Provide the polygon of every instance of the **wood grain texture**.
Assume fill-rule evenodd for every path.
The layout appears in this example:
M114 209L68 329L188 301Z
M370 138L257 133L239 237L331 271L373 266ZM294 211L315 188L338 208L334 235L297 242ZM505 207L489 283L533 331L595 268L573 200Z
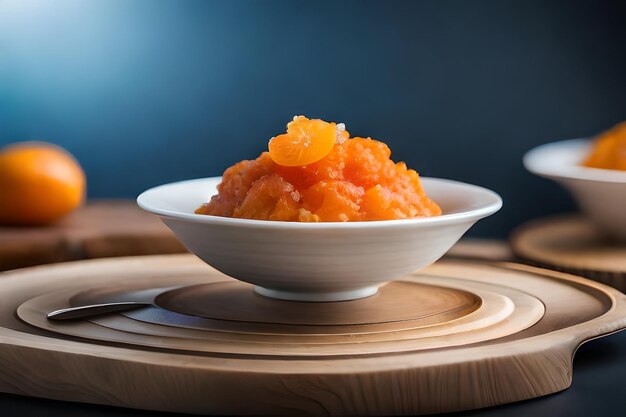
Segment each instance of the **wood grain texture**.
M455 284L443 277L431 278L448 287L401 282L390 283L388 291L365 299L341 303L315 303L316 311L335 310L337 317L331 318L324 314L317 316L311 310L312 305L267 299L267 304L243 304L242 316L235 318L215 318L213 310L208 310L209 318L181 315L177 305L172 308L158 302L161 297L170 298L167 292L156 297L157 303L166 308L145 309L143 312L109 316L75 323L70 326L45 320L46 312L68 306L67 291L48 293L25 302L17 309L18 316L24 321L37 327L59 333L103 341L209 353L297 357L318 357L368 355L421 350L462 345L503 337L530 327L542 318L545 310L541 302L523 293L503 290L499 294L491 293L478 283L469 287L476 295L467 298L467 292L454 288ZM385 298L397 296L400 290L418 299L431 295L438 304L440 312L433 312L433 304L418 305L402 304L390 307ZM253 299L259 297L248 284L218 281L211 284L201 284L210 303L213 294L222 295L222 284L236 284ZM203 300L188 298L191 306L183 305L183 309L197 311ZM393 310L394 321L388 321L389 314L377 317L380 305ZM277 311L294 316L294 308L302 319L297 323L280 316ZM193 286L168 292L175 294L199 287ZM93 298L89 302L105 302L109 299ZM222 275L203 279L226 279ZM118 299L130 299L120 292ZM70 299L82 298L80 293ZM436 295L440 292L446 295L442 298ZM421 281L425 283L429 281L425 276ZM354 311L350 311L350 305L354 305Z
M98 200L90 202L53 225L42 227L16 227L0 226L0 271L43 264L75 260L108 257L179 253L186 251L173 234L157 217L141 210L134 201L122 200Z
M69 323L64 329L46 329L28 325L14 315L19 305L30 307L41 302L68 304L74 297L127 296L129 291L139 291L134 295L154 298L165 290L143 291L152 287L186 286L230 280L188 254L85 261L6 272L0 275L0 327L0 391L64 400L97 403L145 409L221 415L253 414L320 415L411 415L470 409L536 397L567 388L571 382L573 353L582 342L623 329L626 324L626 296L609 287L577 277L515 264L488 265L468 262L441 262L403 280L411 290L440 287L473 293L482 300L479 308L453 320L443 318L431 325L391 332L375 329L349 335L325 330L335 326L324 324L316 334L300 334L298 328L282 334L267 333L268 344L253 334L256 326L293 327L294 324L237 322L243 328L206 328L207 322L186 327L158 321L158 316L113 315L88 322ZM534 312L537 301L546 307L534 325L506 331L501 337L433 349L428 347L429 340L438 338L427 332L443 331L440 341L452 340L462 334L480 333L499 325L506 329L515 316L514 312L492 325L477 325L473 317L489 306L502 313L502 306L486 296L488 292L513 301L514 308ZM213 346L245 346L241 338L250 338L249 351L229 352L194 352L173 347L179 340ZM104 332L147 340L161 340L161 346L148 347L130 343L96 340ZM383 343L402 347L392 354L381 350L362 355L362 351ZM473 327L464 332L444 333L463 319ZM296 346L284 338L319 338L331 343L308 340ZM416 330L426 333L406 339L392 337ZM74 328L82 337L61 334ZM298 303L294 303L291 315L299 315ZM360 325L343 321L338 327ZM315 327L308 321L295 327ZM330 357L324 349L337 349ZM216 340L218 334L228 341ZM194 319L221 321L202 317Z
M535 265L583 276L610 285L626 293L626 243L613 241L602 234L587 220L583 217L578 215L561 215L543 219L535 220L521 226L512 234L511 243L513 250L518 257L525 261Z
M385 285L373 296L345 302L329 302L301 303L273 299L261 296L255 293L252 285L233 280L184 287L163 293L156 298L155 303L163 308L190 316L229 321L276 324L300 326L357 326L421 320L431 324L463 317L480 307L480 298L471 293L455 289L398 281ZM295 307L299 314L292 314Z

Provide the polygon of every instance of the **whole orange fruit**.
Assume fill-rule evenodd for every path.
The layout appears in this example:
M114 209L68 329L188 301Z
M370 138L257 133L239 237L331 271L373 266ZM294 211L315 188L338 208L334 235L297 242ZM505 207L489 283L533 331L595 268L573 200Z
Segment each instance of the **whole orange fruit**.
M9 145L0 150L0 223L14 225L41 225L51 223L78 207L84 199L86 184L85 175L81 167L73 156L58 146L43 142L22 142Z

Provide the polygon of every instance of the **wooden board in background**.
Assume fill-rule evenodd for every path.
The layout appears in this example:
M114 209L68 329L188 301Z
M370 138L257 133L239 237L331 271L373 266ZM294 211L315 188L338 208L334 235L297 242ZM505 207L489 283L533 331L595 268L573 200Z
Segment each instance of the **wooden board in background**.
M181 245L170 230L155 215L142 211L134 201L122 200L103 200L90 202L53 225L42 227L14 227L0 226L0 270L5 270L50 263L84 259L123 256L180 253L185 252L185 248Z
M528 222L514 231L511 238L511 243L514 254L524 261L539 266L583 276L610 285L626 293L626 243L613 241L601 234L590 222L580 215L561 215Z

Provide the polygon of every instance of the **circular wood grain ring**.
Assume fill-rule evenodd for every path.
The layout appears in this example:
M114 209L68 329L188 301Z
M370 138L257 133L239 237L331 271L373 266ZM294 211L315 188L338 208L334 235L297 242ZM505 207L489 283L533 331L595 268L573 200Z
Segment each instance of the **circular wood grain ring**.
M579 215L562 215L542 219L534 220L521 226L512 234L511 243L513 250L518 257L532 264L579 275L605 283L625 292L626 288L626 243L619 243L611 240L600 233L591 222Z
M426 349L480 342L513 334L532 326L543 316L543 305L537 300L523 293L503 288L500 294L493 293L484 288L484 283L468 287L484 302L478 310L463 317L425 326L414 323L410 320L397 323L408 327L382 331L364 331L360 325L342 326L343 334L320 334L322 330L330 326L284 325L273 323L274 328L283 326L282 332L260 334L257 330L252 332L215 330L209 327L204 329L175 326L163 326L158 320L164 318L160 309L146 310L147 314L154 313L150 323L131 320L121 315L113 315L90 320L94 324L90 329L85 321L79 326L59 325L44 319L46 312L63 306L67 301L60 305L57 300L62 293L45 294L28 301L20 306L17 314L25 321L40 328L74 336L111 342L199 352L250 355L307 356L326 356L352 354L378 354ZM446 279L437 278L433 281L441 285L432 287L432 291L442 291L441 284L446 285ZM415 283L413 291L424 291L427 286ZM316 335L304 330L311 327L318 329ZM230 326L237 323L222 319L221 323ZM410 291L410 286L404 285L403 291ZM176 319L186 323L185 317Z
M448 344L465 343L463 339L455 341L452 337L456 337L468 332L475 332L491 327L481 335L486 340L495 335L499 337L520 331L533 325L543 316L544 306L536 299L521 292L502 289L497 293L487 290L486 286L478 284L470 289L483 300L481 307L472 313L457 319L425 325L412 321L393 323L394 327L389 328L389 324L375 326L371 325L361 326L289 326L273 325L272 332L260 333L256 324L245 329L240 328L236 330L230 327L233 323L228 324L229 328L219 331L229 333L237 333L229 340L254 342L259 340L283 345L313 343L317 345L326 344L357 344L388 341L392 342L408 340L430 339L426 345L432 346L435 337L447 337ZM149 324L137 324L130 321L125 321L113 316L94 319L97 324L123 331L142 333L147 329L157 335L168 336L172 330L163 328L163 321L168 315L159 315L155 318L151 314L155 310L144 310L121 314ZM197 323L190 328L215 331L215 321L209 320L205 323ZM171 324L180 328L184 325L179 321ZM411 349L421 348L417 342ZM437 278L433 280L441 284L441 279ZM343 333L328 332L332 329ZM314 329L307 332L307 327ZM478 340L471 337L472 342ZM199 337L205 338L206 334Z
M481 304L481 299L473 294L461 289L454 289L403 281L395 281L383 286L377 294L366 298L342 302L311 303L287 301L269 298L256 294L252 285L216 275L217 281L197 285L185 286L164 291L153 300L155 304L167 310L190 316L223 321L278 325L325 326L369 326L378 324L385 325L392 323L411 321L413 325L428 325L460 318L478 309ZM94 304L116 300L135 300L138 294L116 291L105 287L89 289L74 295L70 300L70 306Z
M467 291L403 281L395 281L382 286L377 293L372 296L360 299L341 302L324 302L312 303L288 301L268 298L255 293L252 285L237 281L232 280L185 287L165 292L155 298L155 304L168 310L196 317L240 322L313 326L362 325L422 320L434 323L444 320L453 320L475 311L480 305L480 298Z
M181 315L174 312L168 312L161 309L145 309L120 313L125 316L136 320L154 324L231 333L236 333L260 335L286 335L300 337L310 336L347 335L353 336L362 334L393 333L397 336L402 331L422 329L426 328L440 332L441 326L453 324L461 331L461 326L470 325L477 327L486 327L504 319L510 315L514 306L510 298L500 293L496 293L482 286L478 288L473 288L475 298L480 299L479 308L461 316L453 315L437 314L426 317L393 322L384 322L373 324L343 325L300 325L296 327L292 325L215 320ZM531 316L536 319L542 316L541 305L532 302L523 304L520 297L515 297L520 308L527 308L535 311ZM454 286L453 280L447 290L459 290L463 285ZM423 289L424 285L408 282L402 284L414 284L418 291ZM436 278L433 282L432 289L436 290L440 288Z

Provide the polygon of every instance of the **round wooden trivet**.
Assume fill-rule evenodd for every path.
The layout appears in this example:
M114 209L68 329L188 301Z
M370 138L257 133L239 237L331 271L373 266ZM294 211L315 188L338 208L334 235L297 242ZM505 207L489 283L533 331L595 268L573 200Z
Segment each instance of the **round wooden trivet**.
M626 244L613 241L603 235L584 217L576 215L565 215L535 220L521 226L512 234L511 243L513 250L518 257L533 264L586 277L610 285L626 293Z
M134 201L122 200L103 200L90 202L53 225L38 227L16 227L0 226L0 270L6 270L49 263L83 259L123 256L180 253L186 251L169 229L155 216L140 209Z
M161 308L145 310L141 313L92 319L70 327L45 320L45 313L67 306L67 291L48 293L25 302L17 310L18 316L26 322L40 328L65 334L110 342L212 353L291 357L300 356L317 356L366 355L420 350L469 344L510 335L530 327L543 317L545 310L541 302L521 292L503 289L497 294L487 291L484 285L464 282L462 286L473 291L474 295L454 287L459 285L453 278L437 277L432 279L439 286L400 281L390 283L376 295L365 299L339 303L296 303L265 298L256 294L250 285L231 281L219 281L167 291L156 297L156 302ZM234 297L242 307L242 312L232 319L217 310L203 308L204 302L192 295L199 288L209 303L223 294L222 286L238 288L241 294ZM389 305L388 300L395 298L426 299L430 297L437 302ZM188 303L168 304L169 298L185 299ZM296 316L293 309L302 320L285 320L284 315ZM100 303L111 299L89 298L89 303ZM223 280L225 276L215 273L210 279ZM179 317L182 311L192 311L196 314ZM114 299L128 299L123 291ZM253 302L256 298L263 299L264 303ZM102 326L117 331L103 330ZM421 282L432 281L424 277Z
M5 272L0 280L0 391L50 398L156 410L225 415L260 414L390 415L435 413L490 406L549 394L569 387L572 376L572 356L581 343L626 328L626 296L605 285L569 275L516 264L482 264L463 261L445 261L383 287L378 295L362 300L325 304L337 317L327 315L308 304L258 298L248 285L232 281L189 254L85 261ZM49 322L43 317L48 310L86 301L113 300L125 297L156 302L159 306L82 321L61 323ZM195 290L213 301L216 294L238 300L243 309L218 310L204 307ZM416 306L404 300L440 300ZM387 297L399 299L396 311L392 310ZM285 320L278 312L294 317Z

